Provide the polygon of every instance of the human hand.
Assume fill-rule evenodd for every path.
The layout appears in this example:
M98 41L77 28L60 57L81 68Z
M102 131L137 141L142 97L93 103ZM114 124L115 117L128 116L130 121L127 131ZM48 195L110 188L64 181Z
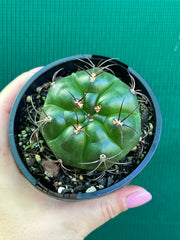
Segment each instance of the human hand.
M11 154L8 139L8 124L10 111L14 100L20 90L26 81L32 77L34 73L41 68L36 68L19 76L6 87L0 94L0 180L0 239L7 240L44 240L48 239L55 240L81 240L98 227L129 208L136 207L141 205L151 200L151 194L141 187L129 185L110 194L99 198L89 200L73 201L57 200L49 197L34 188L19 171Z

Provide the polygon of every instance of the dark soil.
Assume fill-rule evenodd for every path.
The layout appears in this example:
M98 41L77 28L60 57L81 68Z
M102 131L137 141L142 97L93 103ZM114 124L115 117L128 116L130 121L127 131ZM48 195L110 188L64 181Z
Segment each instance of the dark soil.
M19 123L18 146L19 152L25 164L33 176L44 186L54 192L66 195L67 194L71 194L91 192L106 188L120 181L133 171L142 162L151 145L154 133L154 121L153 117L154 115L153 110L148 101L141 101L144 100L140 97L138 97L140 106L142 135L139 142L123 160L124 165L119 165L115 164L112 168L104 172L95 171L93 174L89 175L84 170L74 169L67 166L63 166L61 162L57 161L50 150L47 146L43 138L38 130L37 123L39 119L39 115L42 114L42 108L49 86L45 86L40 92L40 88L36 89L32 95L26 97L23 109L22 107Z

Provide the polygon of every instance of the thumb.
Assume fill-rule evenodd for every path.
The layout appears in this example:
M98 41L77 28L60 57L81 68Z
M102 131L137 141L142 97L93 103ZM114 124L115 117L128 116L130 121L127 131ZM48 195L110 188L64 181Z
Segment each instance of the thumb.
M42 68L43 67L39 67L23 73L17 77L6 86L0 93L0 117L1 115L0 122L0 131L3 138L1 138L1 148L3 148L6 152L7 148L9 151L8 133L7 135L8 130L8 126L9 116L13 103L16 97L23 86L34 74Z
M78 219L80 219L81 223L83 226L82 230L84 229L85 232L81 233L85 236L109 220L115 217L119 214L125 211L129 208L132 208L140 206L151 200L152 198L151 194L144 189L144 188L137 186L129 185L110 194L106 195L106 196L91 200L81 202L80 205L81 204L80 208L76 208L78 212L79 209L80 215Z

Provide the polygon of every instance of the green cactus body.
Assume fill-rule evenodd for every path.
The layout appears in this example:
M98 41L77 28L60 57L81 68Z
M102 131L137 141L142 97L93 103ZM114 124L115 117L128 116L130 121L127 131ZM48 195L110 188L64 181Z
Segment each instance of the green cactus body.
M99 166L97 170L102 171L111 167L114 162L118 162L138 143L141 133L141 121L138 106L137 96L130 91L130 87L112 74L103 72L97 76L94 81L90 81L90 75L85 71L79 71L66 77L56 80L49 90L43 108L45 113L53 119L44 125L40 130L47 144L57 159L61 159L65 165L87 170L93 170L99 163L98 159L103 155L110 160ZM125 119L122 124L116 120L121 120ZM42 115L40 120L45 120ZM95 68L95 73L99 70Z

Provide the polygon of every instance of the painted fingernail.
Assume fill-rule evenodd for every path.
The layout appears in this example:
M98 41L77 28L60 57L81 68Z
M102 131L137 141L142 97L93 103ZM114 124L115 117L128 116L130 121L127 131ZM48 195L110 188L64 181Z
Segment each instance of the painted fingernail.
M137 192L128 196L127 201L127 208L132 208L140 206L148 202L152 199L152 195L149 192L145 191L140 191L142 192Z
M32 68L34 69L29 70L29 72L36 72L43 68L43 66L39 66L41 67Z

